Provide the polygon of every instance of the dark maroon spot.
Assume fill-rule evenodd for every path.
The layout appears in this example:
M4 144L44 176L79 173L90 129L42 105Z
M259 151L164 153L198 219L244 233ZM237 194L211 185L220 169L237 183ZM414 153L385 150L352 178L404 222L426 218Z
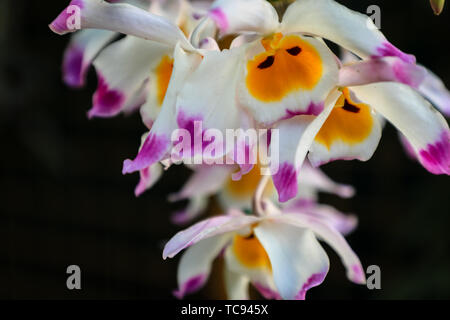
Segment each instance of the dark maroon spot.
M255 238L255 236L253 232L251 234L245 237L245 239L249 240Z
M358 113L360 110L360 108L349 103L347 102L349 101L345 100L345 103L343 107L342 108L347 111L349 112Z
M258 65L259 70L260 69L264 69L268 68L272 66L274 62L274 56L268 56L265 61L264 61Z
M300 47L296 46L286 50L290 55L296 56L303 50Z

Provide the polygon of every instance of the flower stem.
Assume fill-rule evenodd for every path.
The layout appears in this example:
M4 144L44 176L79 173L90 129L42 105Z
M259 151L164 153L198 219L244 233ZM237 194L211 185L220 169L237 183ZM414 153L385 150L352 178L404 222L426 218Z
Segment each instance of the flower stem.
M263 175L259 183L254 195L252 205L253 212L257 214L259 216L263 216L265 215L265 211L263 207L262 206L262 202L264 194L265 189L270 178L270 175Z

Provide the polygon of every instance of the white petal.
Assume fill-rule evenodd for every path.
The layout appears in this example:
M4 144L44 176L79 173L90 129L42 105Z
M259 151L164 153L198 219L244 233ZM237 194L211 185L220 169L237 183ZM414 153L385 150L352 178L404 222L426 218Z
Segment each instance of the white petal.
M227 295L228 300L249 300L249 278L238 273L232 271L226 267L224 269L224 276L225 288Z
M274 281L279 293L283 299L305 299L306 291L312 287L316 286L323 282L329 268L329 260L326 253L310 230L298 228L290 225L274 222L265 221L255 228L255 233L269 256L272 266Z
M422 67L416 64L406 63L399 58L395 57L385 57L383 58L370 59L351 63L345 65L340 69L339 76L339 86L344 87L362 85L378 82L384 82L391 81L403 83L417 89L422 84L428 72Z
M427 74L423 83L419 86L418 91L433 103L435 107L447 116L450 116L450 93L441 79L435 74L431 71L427 69Z
M207 130L213 129L218 130L222 133L222 137L226 138L226 129L238 129L240 124L239 111L236 101L236 86L239 76L239 71L242 61L242 50L225 50L220 52L216 51L210 51L206 52L198 68L187 78L184 86L178 95L177 106L177 121L178 127L189 131L194 140L200 138L204 144L199 146L201 150L193 150L194 157L203 152L206 147L218 146L215 158L222 158L227 152L223 145L223 141L207 142L204 136ZM203 161L207 158L206 154L203 154ZM191 149L195 149L196 146L191 145Z
M367 16L351 10L333 0L298 0L289 6L285 14L284 14L281 28L282 32L300 32L309 34L324 38L332 41L363 58L390 56L396 56L409 63L415 62L415 57L402 52L387 41L383 34L378 30L371 19Z
M339 91L333 91L327 99L324 110L317 117L311 116L299 116L286 120L281 121L277 128L279 131L279 141L277 141L272 134L271 150L271 154L279 154L279 159L272 159L271 169L274 183L279 195L279 201L284 202L295 197L298 190L298 183L297 176L309 149L321 127L332 110L336 102L340 95Z
M176 234L165 246L163 256L164 259L173 257L182 250L204 239L210 238L219 235L239 230L259 221L259 218L243 215L236 216L234 215L222 216L218 216L199 222L187 229Z
M323 192L332 193L344 198L350 198L355 194L355 190L352 186L335 182L329 177L321 170L317 168L312 167L307 161L302 167L299 174L300 178L300 186L306 186L311 187L319 191Z
M171 195L169 199L172 201L177 201L200 195L204 196L208 196L213 194L223 187L226 180L230 175L233 169L233 168L228 166L210 165L206 165L202 166L196 166L193 173L187 182L183 187L181 191L173 195Z
M313 203L301 203L296 206L291 206L285 209L285 211L298 213L299 215L303 215L307 218L308 217L313 217L327 224L332 228L345 235L350 233L357 227L358 221L357 217L354 215L347 215L340 212L334 208L330 206Z
M179 41L183 47L188 50L194 50L192 46L178 27L166 18L153 14L147 11L128 4L111 4L104 1L92 0L72 0L69 6L50 24L50 28L56 33L63 34L76 31L78 28L85 29L104 29L138 37L144 39L156 41L174 47ZM81 19L72 25L70 24L75 15L81 14ZM75 25L79 22L79 26Z
M140 171L140 181L138 185L136 186L135 191L135 195L138 196L142 195L143 193L153 187L163 174L163 170L161 164L159 163L155 163L149 167Z
M87 71L97 54L111 41L119 34L111 31L101 30L82 30L82 31L75 33L64 53L63 70L63 78L66 84L72 87L80 87L84 86L87 74Z
M244 32L257 32L263 34L269 34L276 31L279 23L277 12L269 2L264 0L215 0L208 15L216 22L222 36L228 34L232 34Z
M171 138L172 134L177 127L175 113L176 100L180 90L184 84L188 75L197 67L201 57L194 53L186 53L178 45L174 52L174 65L171 79L161 108L161 112L154 123L146 140L138 155L133 161L129 160L125 160L123 170L124 174L141 170L156 162L160 161L167 156L172 145Z
M206 282L210 274L213 260L217 257L226 244L231 239L225 235L221 235L207 239L206 239L187 249L182 256L179 263L177 276L178 286L178 290L174 292L175 296L180 299L181 299L187 294L193 293L201 288Z
M340 257L347 270L347 276L350 281L357 283L365 284L365 275L359 259L350 247L344 238L339 232L317 218L310 217L306 218L295 213L289 213L287 212L276 217L277 220L302 228L310 229L322 240L326 242L329 246L333 248Z
M394 125L398 130L402 132L411 144L415 151L421 164L430 172L436 174L450 174L450 132L448 124L441 114L437 111L417 93L409 87L405 85L396 83L377 83L363 86L352 87L352 90L359 99L369 104L378 112Z
M197 218L202 214L205 213L206 209L208 208L209 198L205 196L194 196L189 199L187 207L172 214L171 219L172 222L177 225L185 225L191 222Z
M143 40L132 36L128 36L114 43L109 46L95 59L94 63L97 73L99 84L93 99L93 107L89 113L90 117L98 116L105 117L113 116L124 110L128 106L132 105L134 97L142 90L145 81L149 79L151 75L151 71L163 56L172 54L174 48L151 41Z

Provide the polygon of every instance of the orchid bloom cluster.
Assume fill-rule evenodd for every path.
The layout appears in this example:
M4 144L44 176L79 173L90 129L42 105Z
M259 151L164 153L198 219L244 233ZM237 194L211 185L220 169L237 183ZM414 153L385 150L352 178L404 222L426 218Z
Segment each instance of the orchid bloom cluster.
M57 35L75 32L65 53L63 65L64 80L68 86L80 87L85 84L87 71L92 64L96 68L98 84L88 116L104 118L139 111L147 132L143 135L136 158L124 160L123 174L140 172L140 181L135 190L137 196L152 187L169 166L182 163L194 171L179 193L169 196L170 201L189 200L188 207L172 216L173 223L188 224L206 211L210 197L215 195L224 214L201 221L175 235L165 246L163 258L173 257L186 248L179 264L177 298L202 288L209 276L213 260L220 255L225 261L224 281L229 299L247 299L250 283L265 297L271 299L304 299L307 290L323 282L329 268L329 259L318 240L326 242L341 258L350 281L365 284L365 275L360 261L343 237L356 227L357 219L318 202L318 192L330 192L345 198L353 196L354 188L331 181L318 167L334 160L369 160L377 148L386 119L397 128L408 153L432 174L450 174L450 131L446 120L434 107L450 115L450 94L441 80L433 73L417 63L414 56L403 52L388 41L367 16L353 11L332 0L295 0L289 5L281 19L273 6L266 0L218 0L214 1L160 0L103 1L99 0L72 0L69 5L49 26ZM221 139L230 128L237 132L235 144L227 144ZM325 40L335 43L341 50L340 58L331 50ZM188 133L190 139L172 138L178 129ZM256 138L247 134L250 129L264 132ZM270 165L261 154L270 154Z

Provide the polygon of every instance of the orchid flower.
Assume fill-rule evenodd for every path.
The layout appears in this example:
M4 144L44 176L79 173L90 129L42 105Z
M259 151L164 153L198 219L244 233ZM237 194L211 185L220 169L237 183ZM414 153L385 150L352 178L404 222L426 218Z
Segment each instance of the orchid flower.
M256 164L251 171L239 180L233 180L232 175L235 170L236 166L226 166L208 165L192 166L193 174L178 193L170 195L170 201L189 200L187 207L173 215L172 221L177 224L185 224L190 222L205 211L210 197L215 194L221 208L224 212L233 209L248 211L252 210L254 195L261 180L260 165ZM355 227L357 221L355 216L345 216L333 208L318 204L318 192L325 192L332 193L348 199L353 196L355 192L352 186L337 183L332 180L318 168L314 168L305 162L300 174L302 178L299 182L299 192L295 198L284 204L278 202L276 190L270 177L264 191L264 196L274 202L278 207L287 208L293 211L307 212L312 215L317 214L323 216L328 215L333 225L341 232L347 232Z
M63 80L68 86L76 88L83 87L85 84L87 72L94 59L104 47L120 34L111 31L91 29L92 30L83 30L75 33L64 53L63 66ZM132 0L124 1L108 1L111 2L125 2L143 8L148 8L150 4L149 0L136 1Z
M287 211L282 213L269 202L265 202L263 216L249 216L237 210L231 210L228 215L214 217L200 222L177 234L166 244L163 255L164 259L173 257L181 251L187 249L180 261L178 269L178 289L174 294L180 298L201 288L209 277L212 261L224 251L225 261L225 282L228 299L248 299L248 287L250 283L267 299L305 299L306 291L322 283L329 269L329 258L317 240L317 236L329 245L337 252L346 268L348 279L354 283L365 284L365 276L360 261L339 232L329 225L328 221L318 216L304 215Z
M88 64L95 55L99 55L93 62L97 72L98 88L93 97L93 108L88 112L89 117L110 117L122 112L130 112L148 102L141 110L143 121L147 126L151 126L159 111L169 82L173 66L173 59L172 55L174 47L156 42L128 36L110 45L100 52L104 45L102 39L108 41L118 33L110 31L89 29L78 32L66 52L65 67L65 78L76 79L81 79L80 69L84 75ZM177 25L187 36L192 32L197 23L196 15L203 14L203 5L199 8L193 6L185 0L170 1L156 0L150 2L146 1L140 8L147 8L150 13L163 17ZM87 49L85 57L81 59L77 56L82 51L78 48L84 45ZM82 67L78 66L81 60L85 60Z

